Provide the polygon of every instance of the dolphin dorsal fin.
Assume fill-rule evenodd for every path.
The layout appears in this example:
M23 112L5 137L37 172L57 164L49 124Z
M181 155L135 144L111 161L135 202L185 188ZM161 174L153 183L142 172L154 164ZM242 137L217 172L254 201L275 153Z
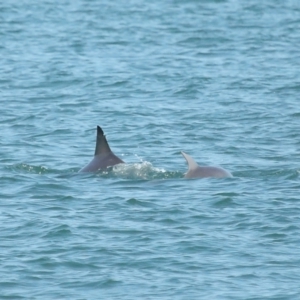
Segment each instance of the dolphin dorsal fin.
M194 159L190 156L182 151L181 152L181 153L186 160L188 165L188 169L191 170L195 169L199 166L198 165Z
M100 126L97 126L97 136L96 141L95 156L101 154L110 153L111 151L111 150L109 146L103 131Z

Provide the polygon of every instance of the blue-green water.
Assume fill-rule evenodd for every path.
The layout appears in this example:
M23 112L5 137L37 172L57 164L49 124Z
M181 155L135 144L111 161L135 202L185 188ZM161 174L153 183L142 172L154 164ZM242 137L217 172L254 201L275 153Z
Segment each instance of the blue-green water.
M300 248L300 198L299 194L300 128L300 51L300 1L249 0L161 1L42 1L21 0L0 2L0 93L1 109L0 162L0 299L173 299L300 299ZM94 174L77 174L78 170L91 160L95 146L96 124L102 127L113 151L128 164L110 171ZM187 168L180 150L186 151L203 165L219 165L232 172L235 178L186 180L182 177Z

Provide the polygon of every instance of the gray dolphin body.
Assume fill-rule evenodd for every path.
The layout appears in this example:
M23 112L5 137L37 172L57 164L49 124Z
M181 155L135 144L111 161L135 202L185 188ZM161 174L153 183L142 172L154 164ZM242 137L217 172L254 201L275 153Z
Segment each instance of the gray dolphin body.
M124 163L121 159L116 156L111 150L109 146L103 131L98 125L97 128L97 132L96 145L94 157L90 162L89 164L82 168L79 172L95 172L101 169L104 169L108 167L113 166L117 164Z
M199 166L193 158L187 154L181 151L182 154L186 160L188 164L188 170L186 174L185 172L185 178L204 178L211 177L218 178L233 177L231 173L220 167L204 166L203 167Z

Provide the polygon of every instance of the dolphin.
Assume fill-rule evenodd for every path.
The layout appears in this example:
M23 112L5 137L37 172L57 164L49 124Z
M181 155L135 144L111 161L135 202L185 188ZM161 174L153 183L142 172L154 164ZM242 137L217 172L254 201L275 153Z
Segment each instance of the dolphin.
M218 178L233 177L231 173L222 168L218 167L208 166L199 166L193 158L187 154L182 151L181 152L182 156L183 155L187 162L188 166L188 170L184 177L187 178L204 178L211 177Z
M97 132L96 145L94 157L89 163L78 172L95 172L101 169L104 169L108 167L113 166L117 164L124 163L121 159L116 156L111 150L109 146L103 131L101 127L97 126Z

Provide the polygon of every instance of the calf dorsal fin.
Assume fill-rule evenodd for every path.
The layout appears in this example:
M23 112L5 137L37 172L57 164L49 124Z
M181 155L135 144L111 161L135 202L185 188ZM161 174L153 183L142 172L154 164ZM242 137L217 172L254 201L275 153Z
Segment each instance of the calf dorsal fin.
M196 169L198 167L199 167L195 160L190 156L182 151L181 152L181 153L186 160L188 165L188 171Z

